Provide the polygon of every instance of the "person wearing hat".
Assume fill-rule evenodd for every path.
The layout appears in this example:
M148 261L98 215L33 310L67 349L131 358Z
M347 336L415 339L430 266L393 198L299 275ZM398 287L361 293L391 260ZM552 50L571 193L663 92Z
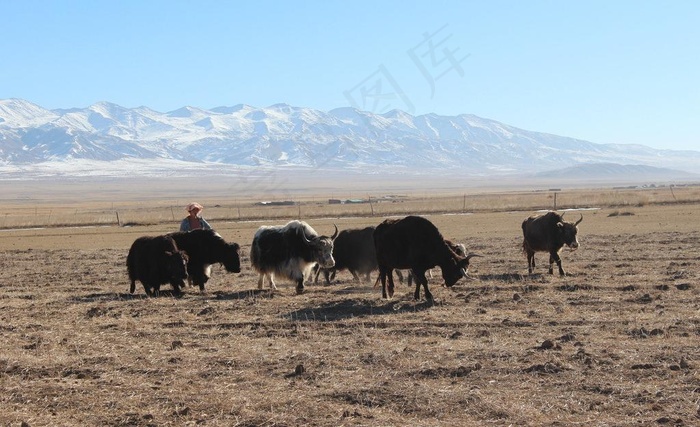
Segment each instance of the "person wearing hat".
M210 229L212 228L209 224L205 219L201 217L201 212L204 208L198 203L190 203L186 208L189 215L181 221L180 227L180 231L190 231L198 229Z

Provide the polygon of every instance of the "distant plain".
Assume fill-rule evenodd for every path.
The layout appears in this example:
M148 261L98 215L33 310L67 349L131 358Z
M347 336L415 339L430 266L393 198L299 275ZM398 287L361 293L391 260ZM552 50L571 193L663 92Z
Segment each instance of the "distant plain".
M693 425L700 422L700 272L700 188L691 186L636 189L589 188L571 189L534 188L469 189L423 185L411 189L399 182L358 189L351 186L295 191L224 191L238 184L224 181L151 180L3 184L4 217L0 217L0 260L5 273L0 281L0 351L0 424L149 426L176 425L244 426L437 425ZM414 213L425 215L448 237L483 256L472 260L471 278L450 289L442 287L438 268L429 283L437 302L412 301L413 290L400 284L394 299L386 301L371 283L356 284L345 271L333 285L309 284L304 295L295 295L292 285L282 282L279 291L259 290L247 256L253 234L260 225L305 219L321 234L330 234L335 223L340 229L378 224L384 218ZM217 266L204 294L190 287L183 298L145 298L142 287L129 296L125 256L135 237L173 232L192 199L205 205L204 215L226 240L241 243L243 271L232 275ZM521 249L520 222L530 214L554 207L554 200L570 221L582 216L579 250L561 252L567 277L546 275L546 254L537 254L538 270L529 276ZM330 205L327 200L371 198L373 203ZM261 206L256 201L294 199L292 206Z

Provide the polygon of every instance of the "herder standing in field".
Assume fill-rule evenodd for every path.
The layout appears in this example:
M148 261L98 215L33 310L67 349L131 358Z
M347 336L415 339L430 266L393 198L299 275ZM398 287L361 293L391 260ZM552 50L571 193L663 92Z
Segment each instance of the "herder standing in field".
M203 208L201 204L192 202L186 208L189 215L182 220L180 226L180 231L190 231L198 229L203 229L208 230L212 228L206 220L201 216L201 212Z

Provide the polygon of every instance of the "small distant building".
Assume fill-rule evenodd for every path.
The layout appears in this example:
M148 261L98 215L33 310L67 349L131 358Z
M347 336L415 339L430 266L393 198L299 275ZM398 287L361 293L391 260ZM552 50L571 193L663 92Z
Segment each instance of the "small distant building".
M286 206L293 205L297 204L293 201L259 201L261 202L256 202L255 205L266 206Z

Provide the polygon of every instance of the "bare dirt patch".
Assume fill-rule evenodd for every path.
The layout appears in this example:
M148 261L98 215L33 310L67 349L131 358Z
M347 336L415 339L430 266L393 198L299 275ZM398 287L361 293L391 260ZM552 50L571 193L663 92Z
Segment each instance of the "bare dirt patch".
M381 290L355 283L345 271L332 286L309 285L305 294L297 296L289 283L274 292L258 289L247 255L254 231L262 222L223 221L214 225L225 238L243 245L243 273L232 275L217 267L204 295L189 287L183 298L146 298L141 287L129 296L125 260L130 243L138 236L172 231L172 225L0 231L0 261L4 273L0 281L0 425L104 425L121 426L208 425L213 426L468 425L695 425L700 422L700 284L700 205L634 206L634 215L609 216L613 209L584 213L579 250L561 254L568 277L546 274L546 254L537 254L538 270L529 276L521 247L520 223L531 211L429 216L445 236L484 256L473 260L470 279L450 289L442 288L438 270L430 282L436 302L412 301L413 290L401 285L392 301L381 300ZM341 228L378 224L383 218L327 218L308 221L321 233L332 231L333 222Z

